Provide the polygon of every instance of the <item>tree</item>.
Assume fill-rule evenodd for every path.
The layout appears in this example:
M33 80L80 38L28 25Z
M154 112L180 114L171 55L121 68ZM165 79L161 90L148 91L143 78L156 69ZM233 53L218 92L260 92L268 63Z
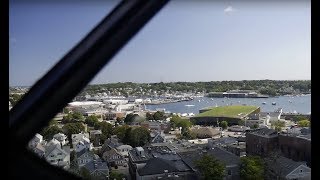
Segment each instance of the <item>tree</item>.
M22 94L9 94L9 100L12 106L12 107L16 105L17 103L23 96Z
M180 117L175 115L171 117L170 123L172 128L181 127L182 127L182 133L183 133L192 126L192 124L190 120L180 118Z
M55 125L51 125L53 126L48 126L43 129L41 133L42 134L44 139L49 141L50 140L52 139L55 134L63 132L62 131L62 129Z
M129 132L128 133L129 137L129 141L128 144L134 147L139 146L143 146L148 143L150 142L151 138L149 130L144 127L139 127L134 129Z
M92 177L89 171L89 169L88 171L85 167L81 167L80 169L80 173L81 177L88 180L92 179Z
M220 126L224 129L225 129L229 126L228 125L227 121L222 121L220 124Z
M282 127L285 127L285 122L283 121L277 120L279 121L275 121L271 122L271 126L278 132L280 132L282 129Z
M69 123L63 126L63 128L70 142L71 140L71 135L73 134L77 134L84 131L85 129L85 128L82 123L78 122L76 123Z
M180 138L187 139L196 139L196 137L197 137L195 133L190 131L190 129L185 130L182 134L182 137Z
M255 129L256 129L260 126L258 124L254 124L253 127Z
M240 176L242 179L251 180L263 180L264 178L265 167L262 159L258 156L248 156L246 157L241 157L240 170Z
M198 169L205 180L222 180L225 176L225 166L212 156L208 155L203 155L201 158L201 159L195 161L196 168Z
M240 126L244 126L245 124L245 120L241 119L238 123Z
M308 120L299 120L301 121L297 121L299 122L297 123L299 127L309 127L310 123L310 121Z
M166 117L164 117L164 112L160 111L158 111L154 113L153 116L154 120L162 120Z
M79 168L76 156L76 152L75 151L71 151L70 156L70 168L76 170Z
M129 113L131 114L128 114L124 120L124 123L129 124L130 124L135 120L138 118L141 119L139 115L137 114Z
M113 130L113 134L116 135L117 135L118 138L124 143L126 137L126 133L128 130L129 128L131 131L131 127L127 126L129 125L125 125L123 126L119 126L114 128Z
M71 112L73 113L68 113L67 115L63 117L62 122L62 123L66 124L67 123L71 123L84 121L84 117L81 113L77 112Z
M105 139L109 138L110 137L111 137L113 129L111 124L104 121L100 122L98 122L95 127L95 129L100 129L102 133L101 137L100 138L100 139L102 142L103 143Z
M96 127L94 126L99 123L98 119L95 115L91 115L87 117L86 116L85 122L86 124L92 127Z
M127 176L121 173L119 173L112 171L110 174L110 180L114 180L114 179L118 180L122 180L123 178L127 178L125 177Z
M154 118L152 114L148 112L146 114L146 119L149 120L154 120Z

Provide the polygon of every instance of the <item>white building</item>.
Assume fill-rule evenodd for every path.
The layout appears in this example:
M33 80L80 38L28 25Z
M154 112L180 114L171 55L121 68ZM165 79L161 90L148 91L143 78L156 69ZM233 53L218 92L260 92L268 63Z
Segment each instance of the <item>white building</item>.
M128 153L131 149L132 151L132 146L128 145L121 145L117 147L116 146L116 150L123 156L128 156Z
M28 145L30 149L32 149L36 147L37 145L43 141L43 136L37 133L34 137L30 140Z
M90 143L89 137L89 133L80 133L78 134L72 134L72 143L73 147L77 153L78 152L79 152L84 149L92 150L93 149L93 145L94 144Z
M44 156L45 158L50 164L55 165L61 167L65 168L63 169L68 169L70 166L70 148L66 146L65 145L62 149L60 144L56 144L54 141L53 143L49 143L51 144L45 148L45 154Z
M66 144L67 143L66 139L67 141L67 136L62 133L57 133L59 134L56 134L52 137L57 140L61 143L62 146Z

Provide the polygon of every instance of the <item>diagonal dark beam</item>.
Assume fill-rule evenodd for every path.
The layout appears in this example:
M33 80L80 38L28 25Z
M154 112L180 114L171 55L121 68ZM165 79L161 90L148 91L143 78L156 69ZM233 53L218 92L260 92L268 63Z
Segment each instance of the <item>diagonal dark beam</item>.
M33 137L35 133L40 132L42 128L48 125L48 121L51 119L79 93L110 60L168 1L169 0L124 0L106 17L79 43L71 50L45 75L35 84L16 106L13 107L9 113L9 127L11 135L20 142L22 146L26 146L29 140Z

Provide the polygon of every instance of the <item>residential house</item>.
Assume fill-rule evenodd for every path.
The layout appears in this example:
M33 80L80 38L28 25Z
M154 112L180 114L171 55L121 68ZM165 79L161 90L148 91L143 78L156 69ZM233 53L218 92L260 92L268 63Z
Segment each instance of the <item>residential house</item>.
M102 133L101 130L91 130L90 133L90 137L92 141L93 139L93 145L95 146L99 146L100 144L100 138Z
M72 141L73 147L77 153L78 152L79 152L83 150L84 149L92 150L93 148L93 146L89 139L89 134L87 133L80 133L78 134L72 134Z
M203 148L205 149L198 149L191 151L181 152L178 154L182 157L183 161L187 163L192 169L197 170L197 174L200 176L199 170L197 168L194 163L195 161L199 159L204 155L208 155L212 156L224 164L226 169L225 174L225 179L228 180L239 180L240 178L239 170L240 166L240 157L237 156L219 147L215 147L210 149Z
M283 134L279 134L279 147L282 154L286 157L292 159L296 161L306 161L307 165L311 167L311 134L305 135L299 134L301 135L293 134L287 134L281 133Z
M94 158L94 160L87 163L83 166L86 169L90 172L91 177L93 177L93 179L105 180L109 180L109 170L108 166L106 162L102 162L101 159L100 159L95 160Z
M70 166L70 150L69 146L65 146L62 148L60 143L61 142L57 143L53 141L49 143L48 144L45 149L45 153L44 157L50 164L55 165L61 167L65 168L63 169L68 169Z
M94 160L95 159L99 159L99 156L93 153L93 152L86 149L82 149L82 150L76 153L77 161L78 162L78 166L81 167L90 162Z
M293 180L310 180L311 178L311 168L308 167L305 162L297 162L282 156L278 156L276 157L269 157L265 159L267 166L266 171L267 179L274 179Z
M203 127L195 126L197 127L190 128L190 131L195 134L198 138L211 138L216 136L220 137L221 132L218 129L209 127Z
M63 147L67 142L66 139L67 141L67 136L65 134L61 133L58 133L56 134L52 137L60 142Z
M38 143L37 145L33 150L35 154L36 154L40 157L44 157L45 153L45 148L42 144Z
M150 146L145 148L139 147L133 148L129 153L129 170L132 179L143 180L164 178L163 179L173 178L186 179L196 179L197 176L190 166L187 165L175 151L171 151L167 146Z
M123 155L116 150L115 148L111 148L111 149L104 152L102 156L102 158L106 161L112 166L122 166L126 164L126 161Z
M30 149L32 149L36 147L37 145L43 141L43 136L37 133L34 137L30 140L28 145Z
M128 153L131 149L132 151L132 146L128 145L121 145L117 147L116 148L116 149L122 156L127 157L128 155Z

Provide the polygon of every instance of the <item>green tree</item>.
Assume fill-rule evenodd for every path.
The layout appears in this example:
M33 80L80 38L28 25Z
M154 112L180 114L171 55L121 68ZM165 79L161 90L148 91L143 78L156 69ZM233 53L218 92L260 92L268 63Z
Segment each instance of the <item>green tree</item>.
M64 114L68 114L70 111L69 109L65 107L64 109L63 107L63 112Z
M240 126L244 126L245 124L245 120L241 119L238 123Z
M224 129L225 129L229 126L228 125L227 121L222 121L220 124L220 126Z
M119 173L112 171L110 174L110 180L116 180L114 179L118 180L122 180L123 178L127 178L125 177L127 176L121 173Z
M89 180L93 178L90 173L89 170L88 171L85 167L81 167L80 170L80 174L82 178Z
M190 129L185 130L182 134L182 137L181 138L189 140L187 139L196 139L197 136L196 135L194 132L190 131Z
M299 122L297 123L299 127L309 127L310 125L310 121L308 120L299 120L301 121L297 121Z
M271 122L271 126L278 132L280 132L281 131L284 126L285 128L285 122L283 121L277 120L279 121L275 121Z
M70 142L71 140L71 135L73 134L77 134L82 132L86 129L85 128L82 123L78 122L76 123L68 123L63 126L63 129L67 136L69 140Z
M195 164L197 168L200 172L203 177L203 179L208 180L222 180L225 176L225 165L220 162L212 156L208 155L203 155L201 158L201 159L195 161Z
M154 118L152 114L148 112L146 114L146 119L149 120L154 120Z
M249 180L263 180L264 178L265 167L262 159L258 156L248 156L246 157L241 157L240 170L240 176L242 179Z
M258 124L254 124L253 127L255 129L256 129L260 126Z
M192 125L192 122L189 120L180 118L179 116L175 115L171 117L170 123L172 128L181 127L182 127L182 133L183 133L189 129Z
M53 126L48 126L44 128L40 134L43 135L43 138L48 141L52 139L55 134L63 132L62 131L62 129L55 125L51 125Z
M100 143L102 143L102 145L107 138L111 137L111 136L113 133L113 128L111 124L104 121L103 121L101 122L96 123L94 127L96 130L100 129L102 133L100 137Z
M17 104L17 102L24 96L21 94L9 94L9 100L13 108L16 104Z
M70 156L70 168L76 170L79 168L76 156L76 152L75 151L71 151Z
M127 125L122 125L124 126L119 126L114 128L113 130L113 134L116 135L117 135L118 138L124 143L125 143L124 141L126 136L126 132L129 131L127 130L132 128Z
M71 123L84 121L84 117L81 113L77 112L71 112L73 113L68 113L67 115L63 117L62 122L62 123L66 124L67 123Z
M92 127L95 127L97 123L98 124L99 123L98 119L95 115L91 115L87 117L86 116L85 122L86 124Z
M129 145L133 146L134 147L139 146L143 146L148 143L150 142L151 138L149 130L144 127L139 127L134 129L129 132L130 136L129 137Z
M153 116L154 120L162 120L166 117L164 117L164 112L160 111L158 111L154 113Z

